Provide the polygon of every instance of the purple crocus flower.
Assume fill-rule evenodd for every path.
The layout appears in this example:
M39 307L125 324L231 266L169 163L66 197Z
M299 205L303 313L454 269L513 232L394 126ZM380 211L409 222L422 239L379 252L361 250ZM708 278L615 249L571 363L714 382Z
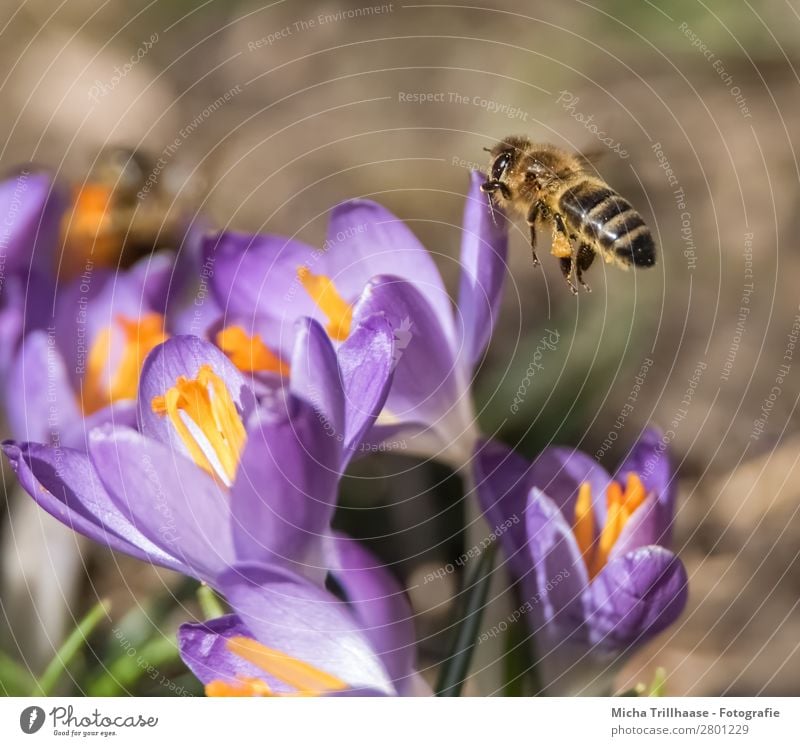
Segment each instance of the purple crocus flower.
M118 551L188 574L215 585L219 577L238 561L271 561L295 565L324 577L325 553L341 470L384 403L391 378L393 347L391 332L384 318L371 318L355 330L337 354L321 327L311 320L302 321L292 359L293 375L286 392L277 392L272 406L259 404L242 374L218 348L196 337L174 337L151 351L142 370L137 407L139 429L108 425L90 431L87 452L49 444L6 442L3 447L22 485L44 509L75 530Z
M5 396L7 413L12 434L16 440L55 444L85 449L87 433L93 426L110 421L120 424L136 425L135 404L141 368L148 353L167 338L164 314L173 256L165 252L144 258L128 269L115 272L96 267L90 262L80 276L59 287L57 293L38 299L38 304L49 306L46 321L42 328L30 331L21 339L9 365Z
M461 252L462 273L456 314L433 258L404 223L379 204L366 200L352 200L333 209L324 246L319 250L293 239L272 235L250 235L226 232L206 242L205 264L214 268L210 284L223 314L222 329L239 328L239 339L255 337L279 360L284 360L292 347L296 318L306 316L317 320L337 345L344 342L364 318L378 314L388 320L394 332L396 349L394 381L385 409L372 436L378 441L401 434L410 438L409 451L438 455L460 467L470 459L476 434L469 388L473 370L487 346L496 319L506 269L507 225L503 216L493 216L487 196L479 190L484 177L473 172L465 208Z
M361 544L339 535L335 539L337 566L330 571L344 599L338 598L301 575L275 565L248 564L235 567L221 578L220 587L236 613L201 623L183 624L178 633L180 652L187 665L205 685L208 696L320 695L324 694L397 695L430 694L430 690L414 670L415 642L412 613L404 593L388 571Z
M546 449L532 464L497 442L485 442L476 452L475 467L479 501L490 525L510 526L500 537L512 575L518 578L542 668L556 688L566 683L571 667L580 660L583 669L590 660L605 665L613 658L661 632L678 618L687 601L687 574L680 560L668 549L675 506L676 482L659 431L648 429L612 478L593 458L572 449L557 447Z

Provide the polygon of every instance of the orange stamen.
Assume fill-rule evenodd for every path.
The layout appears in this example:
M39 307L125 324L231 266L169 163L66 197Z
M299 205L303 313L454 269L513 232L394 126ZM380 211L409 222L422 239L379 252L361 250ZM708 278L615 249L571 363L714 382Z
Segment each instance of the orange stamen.
M307 266L300 266L297 270L297 277L308 294L317 306L328 317L327 331L331 338L341 342L349 336L352 321L352 308L342 297L337 290L333 281L327 276L313 274Z
M289 365L282 360L276 353L269 349L258 334L250 337L241 326L233 325L220 330L216 335L215 340L217 345L241 371L252 373L259 372L274 372L287 377L290 372Z
M349 686L340 679L290 655L267 647L253 639L245 637L233 637L227 641L226 645L229 651L241 658L255 665L274 678L295 689L298 696L315 696L333 691L341 691ZM254 696L253 691L263 694L263 690L253 682L260 680L240 679L241 684L229 684L219 681L210 682L205 689L208 696ZM268 692L269 688L265 682L261 682Z
M225 484L230 485L234 480L246 439L246 431L234 402L223 380L207 364L200 367L196 378L192 379L180 376L173 387L167 390L163 396L154 397L151 403L152 410L157 414L168 416L194 461L216 478L220 477ZM196 434L188 427L184 417L192 421L206 442L199 441ZM211 463L210 454L215 456L217 463Z
M595 577L604 567L613 548L629 519L645 500L647 493L641 480L635 473L629 473L624 491L618 482L612 481L606 489L607 513L605 524L595 545L593 518L591 507L591 489L589 483L583 483L580 487L575 509L573 532L587 567L591 579Z
M594 523L591 493L591 486L587 483L583 483L580 488L575 508L575 514L573 526L573 531L584 560L588 566L593 548L594 536Z
M116 401L136 398L142 363L152 349L166 340L168 336L164 330L164 317L156 313L148 313L138 319L133 319L123 316L117 316L114 324L99 331L89 353L83 391L82 409L86 416ZM122 352L113 375L109 369L112 363L112 345L115 332L123 335Z
M273 693L267 683L260 679L252 677L238 677L238 683L234 684L228 683L221 680L214 680L208 683L205 687L206 696L213 697L244 697L273 696Z

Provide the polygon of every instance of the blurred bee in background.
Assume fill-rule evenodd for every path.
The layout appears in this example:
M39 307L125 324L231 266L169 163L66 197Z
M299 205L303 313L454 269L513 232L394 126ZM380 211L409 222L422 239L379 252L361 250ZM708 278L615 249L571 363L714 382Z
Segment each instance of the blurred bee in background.
M588 171L588 163L584 157L547 144L537 144L524 137L511 136L487 150L491 155L488 180L480 188L491 197L492 203L524 216L529 226L534 265L538 265L536 250L537 227L549 225L552 230L552 254L559 259L561 270L571 291L579 292L572 276L587 291L591 290L582 278L598 253L605 261L626 269L631 266L648 267L655 265L656 250L650 230L636 210L604 181Z
M142 152L115 146L102 152L85 183L74 188L71 207L62 218L61 229L64 249L61 259L61 275L67 278L81 273L88 260L100 266L127 267L142 257L164 248L176 248L181 234L181 216L186 208L168 186L162 186L163 175L156 180L152 175L157 173L155 162Z

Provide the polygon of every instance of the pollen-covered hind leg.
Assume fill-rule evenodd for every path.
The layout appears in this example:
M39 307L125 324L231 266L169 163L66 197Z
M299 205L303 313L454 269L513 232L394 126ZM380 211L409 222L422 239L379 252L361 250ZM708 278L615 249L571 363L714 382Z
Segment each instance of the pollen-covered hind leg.
M583 287L586 292L591 292L591 289L582 277L583 272L587 270L591 265L595 257L595 253L588 244L584 243L580 245L576 259L576 278L579 284Z
M553 215L553 232L551 254L562 260L567 258L571 259L573 255L573 251L570 237L563 219L561 215L557 213Z
M569 258L559 258L560 268L569 288L574 295L577 295L578 289L572 281L571 278L573 267L573 261L571 257Z

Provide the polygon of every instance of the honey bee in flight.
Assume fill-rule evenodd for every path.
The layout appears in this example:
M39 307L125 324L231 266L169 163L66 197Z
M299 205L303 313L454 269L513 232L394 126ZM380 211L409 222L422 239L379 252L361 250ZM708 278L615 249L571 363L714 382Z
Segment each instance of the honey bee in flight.
M101 154L89 178L81 185L73 189L72 208L63 216L61 229L64 243L61 270L65 277L77 276L89 259L104 267L129 266L138 259L162 248L176 248L180 227L180 204L171 190L156 183L149 188L145 199L139 199L149 175L154 172L155 162L144 153L121 147L108 148Z
M525 137L511 136L487 150L491 155L488 180L482 184L481 190L489 194L493 204L507 208L525 217L529 227L534 266L539 265L536 253L536 227L552 226L552 254L559 259L561 270L571 291L576 295L578 290L572 279L574 272L575 280L587 291L591 290L582 278L598 253L605 261L626 269L631 266L649 267L654 265L656 250L651 233L641 216L629 203L601 179L589 172L585 158L550 145L533 143Z

